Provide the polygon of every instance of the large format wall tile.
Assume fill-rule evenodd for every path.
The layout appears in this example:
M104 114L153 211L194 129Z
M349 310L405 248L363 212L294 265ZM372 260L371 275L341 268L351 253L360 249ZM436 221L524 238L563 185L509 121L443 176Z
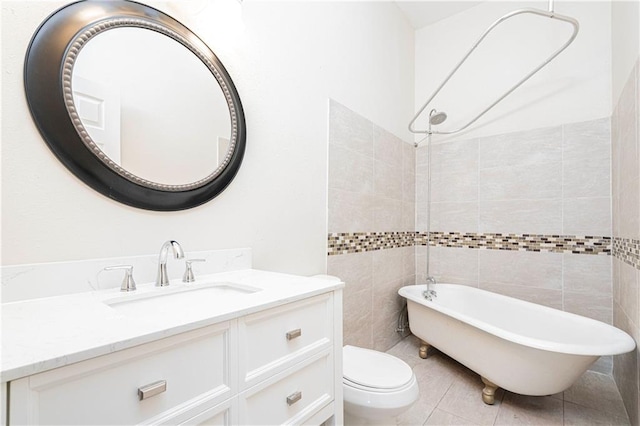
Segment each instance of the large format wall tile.
M403 165L404 147L405 145L410 146L408 143L404 143L402 140L391 133L379 127L374 125L373 130L373 140L374 158L399 170Z
M640 236L640 96L640 62L636 61L635 66L624 87L612 118L612 189L614 246L623 248L614 251L613 270L613 313L614 325L627 332L640 344L640 255L632 247L638 247ZM637 346L635 351L614 357L613 373L632 424L640 424L640 350Z
M478 202L433 202L430 209L431 217L431 231L444 231L455 230L459 232L478 232ZM419 231L427 227L418 227ZM428 205L424 204L425 211Z
M329 149L329 188L343 190L365 194L373 194L374 186L374 161L373 157L366 156L348 148L338 145L330 144Z
M416 148L336 102L331 100L329 116L329 155L328 232L333 233L397 233L414 232L416 216ZM328 256L328 273L340 277L346 284L344 295L344 343L379 350L387 350L399 340L400 336L395 330L398 316L404 302L396 292L401 286L415 282L415 255L412 240L410 247L374 245L372 251Z
M367 232L374 228L374 214L375 200L373 195L356 193L335 189L330 189L328 197L328 232Z
M374 192L377 197L391 198L393 199L402 200L403 196L403 189L402 182L403 176L401 164L395 165L391 165L383 161L376 159L374 165ZM357 178L355 175L353 178Z
M478 200L478 145L476 139L440 144L432 146L431 177L431 202L474 201Z
M612 295L612 285L611 281L612 271L612 256L587 256L572 254L563 254L563 287L565 291L580 292L601 295Z
M562 234L562 199L551 199L549 200L518 200L484 201L479 202L479 232L504 233L531 234Z
M563 310L600 321L608 324L612 324L612 299L611 295L602 295L580 292L563 291Z
M562 131L560 127L552 127L486 137L479 139L479 169L498 167L531 165L557 162L562 160Z
M562 197L561 175L562 171L562 161L555 160L538 164L508 165L483 169L480 169L479 186L479 200L522 200L557 199Z
M563 175L562 180L564 197L572 198L581 197L609 197L611 192L611 122L609 118L585 122L563 125Z
M402 227L403 223L403 203L401 200L379 197L375 197L375 205L373 206L374 212L374 225L373 229L392 231L401 231L406 229Z
M459 284L463 284L477 287L478 279L478 255L479 251L474 249L439 247L430 247L430 274L438 279L439 282ZM426 277L426 252L420 267L424 266L424 270L423 274L418 273L418 278L422 279L423 284Z
M562 289L562 254L554 253L543 253L519 251L487 250L479 250L479 280L480 286L491 284L499 284L560 290Z
M402 183L403 217L402 229L406 230L415 231L417 218L416 213L416 148L411 144L402 144L402 151L403 155L402 164L402 171L403 179Z
M372 141L373 133L373 124L368 120L335 101L331 100L329 111L329 143L347 148L369 157L373 157L374 150Z
M523 300L557 309L562 310L562 290L535 288L517 285L497 284L485 283L478 286L482 289Z
M372 328L373 316L373 289L372 285L373 277L373 252L357 253L339 256L329 256L327 264L327 273L339 277L346 283L343 292L343 339L345 344L371 348L373 344Z
M563 224L562 233L565 235L587 235L610 236L612 232L611 197L592 197L590 198L565 198L563 202Z

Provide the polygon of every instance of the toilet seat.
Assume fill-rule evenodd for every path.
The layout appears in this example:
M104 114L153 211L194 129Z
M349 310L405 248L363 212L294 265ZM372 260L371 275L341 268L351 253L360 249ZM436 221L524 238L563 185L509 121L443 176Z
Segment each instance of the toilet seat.
M384 393L389 392L394 392L410 386L415 378L412 369L403 361L391 355L384 353L362 348L346 345L343 349L343 383L347 386L367 391Z
M350 381L350 380L343 378L343 385L346 387L371 393L380 394L395 393L400 392L413 386L416 381L415 376L413 376L406 384L399 388L387 389L383 389L365 386Z

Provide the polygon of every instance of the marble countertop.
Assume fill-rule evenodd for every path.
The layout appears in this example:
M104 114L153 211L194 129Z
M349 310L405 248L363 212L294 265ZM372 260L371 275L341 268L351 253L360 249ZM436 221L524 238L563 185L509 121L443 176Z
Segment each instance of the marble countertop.
M198 277L195 283L187 284L172 280L170 286L159 288L152 283L139 285L137 291L129 293L120 292L119 288L22 301L2 304L2 338L1 381L5 382L139 345L209 325L229 320L255 312L341 288L344 284L338 280L305 277L248 269ZM148 318L115 309L105 302L117 300L121 301L144 297L145 293L174 292L211 282L236 284L258 288L258 291L238 297L224 298L223 302L207 305L207 309L178 309Z

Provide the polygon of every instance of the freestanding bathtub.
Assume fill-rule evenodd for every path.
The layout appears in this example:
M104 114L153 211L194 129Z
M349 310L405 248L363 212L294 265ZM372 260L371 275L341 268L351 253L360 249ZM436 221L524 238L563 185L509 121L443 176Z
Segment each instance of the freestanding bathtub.
M485 385L482 396L485 403L493 405L495 392L498 387L520 394L537 396L558 393L570 387L600 356L621 354L632 351L635 347L635 341L625 332L599 321L472 287L450 284L437 284L430 287L438 293L430 302L422 296L427 285L414 285L401 288L398 293L407 299L410 331L424 342L420 350L421 357L425 358L428 345L432 345L480 375Z

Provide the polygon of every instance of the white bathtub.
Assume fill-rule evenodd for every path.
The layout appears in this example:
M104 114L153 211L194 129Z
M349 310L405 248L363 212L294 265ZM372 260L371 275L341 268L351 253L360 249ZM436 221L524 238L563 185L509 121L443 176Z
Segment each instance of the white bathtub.
M493 403L493 393L497 386L516 393L527 395L548 395L563 391L572 385L600 356L621 354L632 351L635 347L635 341L626 333L602 322L528 302L467 286L450 284L438 284L430 287L438 292L431 302L426 300L422 294L427 285L406 286L400 289L399 294L407 299L410 329L414 335L455 359L480 375L487 386L483 392L483 398L487 404Z

